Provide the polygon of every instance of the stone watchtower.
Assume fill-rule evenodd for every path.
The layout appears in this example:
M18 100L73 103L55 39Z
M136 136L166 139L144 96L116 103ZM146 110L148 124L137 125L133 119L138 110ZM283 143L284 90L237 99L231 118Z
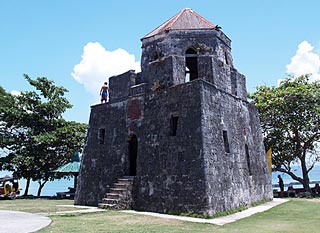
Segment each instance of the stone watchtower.
M185 9L142 38L141 73L136 73L132 70L110 78L110 102L92 106L86 144L85 144L75 200L75 204L88 205L98 205L104 197L114 189L114 184L120 177L129 176L133 178L132 197L131 208L140 210L160 212L191 212L210 215L236 208L244 204L250 204L266 199L272 198L271 176L268 172L262 135L257 109L246 100L245 77L234 68L231 54L230 39L221 31L219 26L212 24L191 9Z

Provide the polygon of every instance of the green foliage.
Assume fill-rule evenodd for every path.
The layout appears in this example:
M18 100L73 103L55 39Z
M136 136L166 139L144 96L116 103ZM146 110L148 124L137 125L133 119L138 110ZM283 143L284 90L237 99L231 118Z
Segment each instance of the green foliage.
M165 211L164 210L165 214L172 215L182 216L189 217L200 218L209 219L213 217L209 215L207 215L201 214L193 212L188 212L172 211Z
M7 146L6 145L10 144L10 138L7 136L11 133L7 131L7 125L6 120L7 122L7 118L8 112L9 114L11 110L14 105L14 97L9 93L7 93L0 85L0 148L4 148Z
M206 215L198 214L193 212L190 212L186 213L182 213L178 215L188 217L200 218L209 219L213 217L209 215Z
M13 96L8 93L2 88L0 90L1 94L1 101L0 105L1 113L0 117L1 127L1 136L0 147L6 151L6 156L0 158L0 169L4 169L12 171L20 178L24 178L28 180L38 181L39 185L38 196L46 182L53 179L58 176L51 171L71 160L74 151L81 151L85 136L86 126L87 125L63 119L62 114L72 106L64 96L67 91L64 87L55 86L54 82L42 76L33 81L28 75L24 75L25 79L37 90L22 92L17 96ZM28 186L25 193L26 196L28 190Z
M249 206L243 205L241 205L241 206L235 209L226 211L224 212L219 212L213 215L212 218L221 217L233 214L239 212L243 211L249 208L247 207Z
M265 145L266 149L272 148L273 170L286 173L296 180L302 183L306 189L309 189L309 179L308 174L320 157L317 151L317 145L320 141L320 82L309 82L308 75L304 75L297 78L289 77L283 80L279 87L270 87L262 86L257 88L257 91L249 96L253 103L257 106L260 113L260 118L265 140ZM291 170L291 166L296 163L300 164L303 176L299 177Z

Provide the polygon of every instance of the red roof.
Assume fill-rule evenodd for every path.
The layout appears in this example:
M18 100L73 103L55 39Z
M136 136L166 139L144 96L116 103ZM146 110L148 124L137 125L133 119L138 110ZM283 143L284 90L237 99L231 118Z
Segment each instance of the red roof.
M216 26L197 13L191 9L189 8L185 8L166 22L162 24L151 32L146 35L141 39L143 39L157 35L170 30L178 30L199 29L214 29Z

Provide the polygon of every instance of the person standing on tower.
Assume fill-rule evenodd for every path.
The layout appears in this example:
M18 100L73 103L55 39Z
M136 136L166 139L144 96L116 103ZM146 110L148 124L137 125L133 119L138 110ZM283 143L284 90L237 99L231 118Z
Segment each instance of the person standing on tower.
M106 81L101 88L100 92L101 98L101 102L102 104L104 100L106 104L107 101L108 93L108 84Z

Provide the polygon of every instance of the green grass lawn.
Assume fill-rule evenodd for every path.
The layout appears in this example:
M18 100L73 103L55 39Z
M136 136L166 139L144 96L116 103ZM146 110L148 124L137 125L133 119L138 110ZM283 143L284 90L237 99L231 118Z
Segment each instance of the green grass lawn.
M22 211L24 212L35 213L46 213L48 214L57 212L62 211L74 210L78 208L70 207L65 207L61 205L73 205L74 201L65 199L66 200L42 199L38 198L36 199L27 199L5 200L0 200L0 210Z
M227 233L231 232L255 232L272 233L276 232L287 233L320 232L320 199L292 199L288 202L273 208L265 212L254 215L223 226L219 226L208 224L203 224L187 222L176 220L124 213L116 211L110 211L86 214L72 214L49 216L53 221L49 226L39 231L40 233L59 232L84 232L88 233L93 232L146 232L150 233L155 232L159 233L166 232L219 232ZM73 203L69 200L35 200L26 200L0 201L0 209L6 209L17 210L35 213L52 213L55 211L69 210L69 208L59 206Z

